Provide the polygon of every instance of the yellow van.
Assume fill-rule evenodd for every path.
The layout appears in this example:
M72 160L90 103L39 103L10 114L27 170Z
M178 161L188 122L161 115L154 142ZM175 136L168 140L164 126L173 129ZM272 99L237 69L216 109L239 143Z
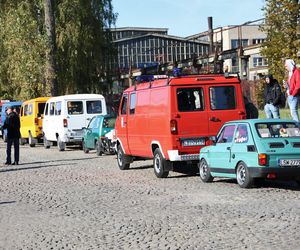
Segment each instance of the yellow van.
M45 105L47 101L50 97L41 97L33 99L23 102L20 112L20 121L21 125L20 129L21 135L21 142L23 143L28 142L30 146L30 147L34 147L36 143L40 140L42 140L43 135L42 126L42 122Z

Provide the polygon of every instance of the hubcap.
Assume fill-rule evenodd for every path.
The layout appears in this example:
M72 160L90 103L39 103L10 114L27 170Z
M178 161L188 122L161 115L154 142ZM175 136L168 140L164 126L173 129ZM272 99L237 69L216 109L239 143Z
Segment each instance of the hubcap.
M240 166L238 171L237 178L238 182L242 184L245 182L246 175L246 171L244 166Z
M120 149L118 151L118 162L121 167L122 165L122 153Z
M161 168L161 163L159 155L156 155L154 161L154 167L156 172L159 173Z
M206 178L207 174L207 164L204 162L203 161L200 167L200 175L204 180Z

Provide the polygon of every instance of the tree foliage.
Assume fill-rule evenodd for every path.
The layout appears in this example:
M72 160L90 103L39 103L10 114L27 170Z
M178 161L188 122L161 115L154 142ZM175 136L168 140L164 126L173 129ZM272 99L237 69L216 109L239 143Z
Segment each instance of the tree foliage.
M267 33L267 38L262 49L262 53L268 60L269 70L277 79L281 81L284 77L284 66L283 59L289 58L297 60L297 54L300 50L300 7L299 0L266 0L263 10L265 13L265 23L262 27L262 30Z
M98 92L103 91L104 87L103 81L107 81L107 62L112 55L113 49L110 37L109 27L114 24L116 17L110 0L55 0L54 13L56 20L56 31L57 53L56 57L58 69L57 77L58 79L58 94L93 92ZM47 38L44 20L44 0L0 0L0 94L3 98L18 99L23 100L44 95L50 95L50 87L45 84L45 78L46 56L49 51L49 46Z

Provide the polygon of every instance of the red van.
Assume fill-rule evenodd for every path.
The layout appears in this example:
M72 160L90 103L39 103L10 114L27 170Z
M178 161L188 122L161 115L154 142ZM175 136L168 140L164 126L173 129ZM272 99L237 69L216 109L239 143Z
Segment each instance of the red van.
M189 162L197 164L199 157L200 148L210 144L209 136L215 136L222 125L226 122L232 120L245 119L246 116L239 78L235 77L226 77L223 75L193 75L160 79L156 79L150 82L141 83L131 87L124 91L121 101L116 122L117 150L117 160L119 168L122 170L128 169L131 163L136 160L153 159L154 171L156 176L160 178L167 177L170 170L173 170L174 164L182 162Z

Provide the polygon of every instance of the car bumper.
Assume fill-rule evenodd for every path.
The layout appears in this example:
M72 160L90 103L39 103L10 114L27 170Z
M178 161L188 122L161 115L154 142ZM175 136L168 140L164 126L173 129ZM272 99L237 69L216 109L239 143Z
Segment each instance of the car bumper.
M197 154L191 154L179 155L179 154L178 150L168 150L168 156L170 161L188 161L199 160L199 153Z
M275 174L277 179L300 179L300 167L286 167L278 168L258 167L249 167L248 169L250 173L251 176L255 178L267 178L268 174Z

